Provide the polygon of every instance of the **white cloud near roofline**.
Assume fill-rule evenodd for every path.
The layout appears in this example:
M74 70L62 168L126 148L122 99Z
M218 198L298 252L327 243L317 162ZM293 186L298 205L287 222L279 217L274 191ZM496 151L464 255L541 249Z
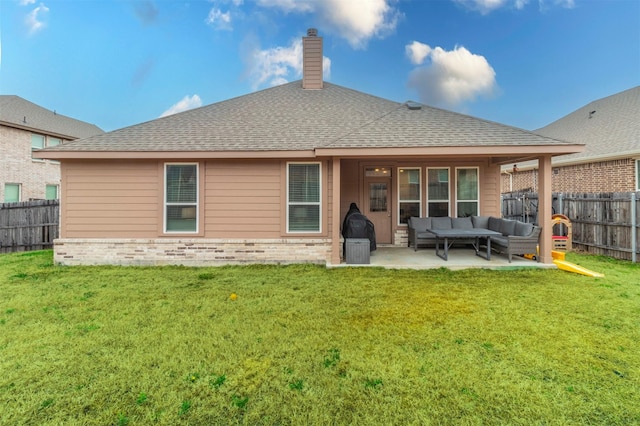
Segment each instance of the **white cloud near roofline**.
M414 65L419 65L429 61L424 66L420 66L411 71L407 85L417 91L421 102L428 104L449 107L459 105L465 102L472 101L481 96L489 97L495 95L498 89L495 71L483 56L474 54L461 46L456 46L453 50L447 51L440 47L431 48L430 46L420 42L415 41L405 46L405 52Z
M257 5L266 8L275 8L287 13L313 14L317 17L319 27L324 28L328 33L333 33L346 40L355 49L365 49L370 38L377 37L382 38L394 31L402 14L391 5L398 0L256 0Z
M200 97L196 93L192 96L188 95L173 105L168 109L161 114L160 118L175 114L181 112L185 111L202 106L202 102Z
M277 47L263 50L257 47L251 48L246 58L247 66L248 69L247 74L254 90L262 86L274 86L286 83L291 80L298 79L302 76L302 40L299 38L292 41L290 45L285 47ZM327 81L330 77L331 60L323 55L323 78Z
M29 34L34 34L38 32L43 29L46 25L43 19L43 15L46 15L50 9L43 3L41 3L29 13L27 15L25 19L25 23L28 29Z

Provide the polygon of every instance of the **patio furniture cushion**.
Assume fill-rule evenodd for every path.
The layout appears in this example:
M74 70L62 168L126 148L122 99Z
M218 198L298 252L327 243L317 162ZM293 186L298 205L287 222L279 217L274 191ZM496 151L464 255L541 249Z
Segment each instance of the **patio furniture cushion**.
M499 232L506 236L513 235L514 235L515 230L516 222L515 220L501 219L500 227Z
M518 221L517 220L515 227L514 235L519 236L526 236L530 235L533 230L533 224L531 223L526 223Z
M500 232L501 219L496 217L491 216L488 220L488 229L492 230L493 231Z
M452 229L452 222L450 217L432 217L431 226L432 229Z
M473 224L471 218L472 217L456 217L451 219L453 229L474 229Z
M408 225L412 228L419 232L425 231L431 227L431 217L411 217L410 216Z
M487 216L472 216L471 218L473 225L474 228L479 228L490 229L489 226L489 217Z

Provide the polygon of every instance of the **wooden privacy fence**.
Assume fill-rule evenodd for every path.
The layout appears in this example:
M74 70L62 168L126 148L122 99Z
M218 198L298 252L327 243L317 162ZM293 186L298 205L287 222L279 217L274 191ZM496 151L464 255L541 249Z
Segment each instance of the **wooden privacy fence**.
M33 201L0 204L0 253L45 249L53 247L53 240L59 237L59 200L37 200Z
M636 262L640 248L640 236L638 231L640 223L640 193L628 192L626 193L553 193L552 208L554 214L562 214L568 217L572 224L573 248L593 253ZM502 217L522 220L528 222L537 223L538 209L538 193L514 193L502 194Z

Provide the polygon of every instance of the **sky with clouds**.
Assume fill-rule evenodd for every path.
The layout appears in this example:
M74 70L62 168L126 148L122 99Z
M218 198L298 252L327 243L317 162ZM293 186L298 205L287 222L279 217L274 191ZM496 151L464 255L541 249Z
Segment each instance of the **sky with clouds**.
M640 85L640 1L636 0L168 0L158 1L0 0L0 94L14 94L64 115L91 122L108 131L242 95L302 78L302 39L308 28L316 28L324 43L324 78L329 82L399 102L412 100L531 130L542 127L589 102Z

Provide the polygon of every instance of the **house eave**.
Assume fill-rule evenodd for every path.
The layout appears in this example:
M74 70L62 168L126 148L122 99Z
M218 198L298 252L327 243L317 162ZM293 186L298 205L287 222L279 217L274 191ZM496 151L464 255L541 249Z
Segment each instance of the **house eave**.
M402 157L442 157L446 158L457 157L490 157L492 162L496 164L505 164L515 160L520 161L537 158L541 155L550 155L554 156L582 152L585 147L581 144L573 145L525 145L521 146L507 145L481 146L447 146L402 148L390 147L374 148L370 147L362 148L319 148L315 150L317 157L383 157L387 158Z
M33 152L33 158L57 160L72 159L220 159L258 159L281 158L317 158L321 157L362 158L382 157L387 158L418 157L440 157L445 158L458 157L490 157L492 163L500 164L537 158L541 155L561 155L580 152L585 149L583 145L525 145L521 146L505 145L497 146L448 146L403 148L397 147L322 148L311 150L245 151L109 151L105 150L79 151L48 149Z
M0 126L8 127L20 130L28 131L33 133L42 134L63 139L70 140L74 140L78 139L78 137L56 132L49 130L34 127L25 125L21 125L13 122L1 121L0 119Z
M174 159L178 160L185 159L258 159L281 158L315 158L314 152L309 150L289 151L68 151L42 150L33 152L33 157L41 159L61 160L70 159Z

